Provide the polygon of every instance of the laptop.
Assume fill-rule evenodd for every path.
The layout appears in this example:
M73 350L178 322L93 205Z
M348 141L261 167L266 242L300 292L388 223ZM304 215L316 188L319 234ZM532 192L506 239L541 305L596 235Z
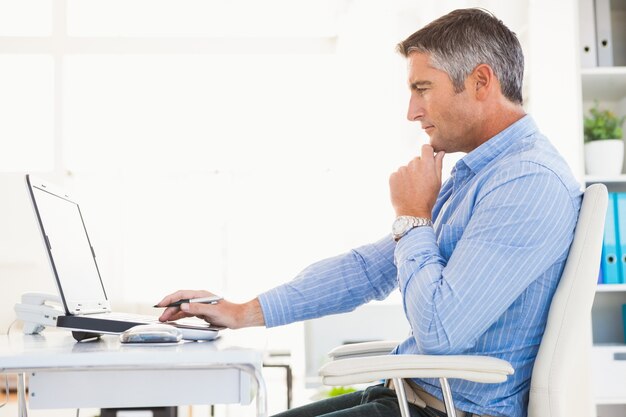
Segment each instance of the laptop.
M119 334L137 325L159 323L157 316L153 316L113 312L102 281L96 259L96 255L88 234L81 209L77 201L58 188L26 174L26 182L55 281L66 315L60 315L57 320L57 327L69 329L77 341L97 337L102 334ZM165 323L180 328L184 340L211 340L217 337L221 327L212 326L199 319L191 318Z

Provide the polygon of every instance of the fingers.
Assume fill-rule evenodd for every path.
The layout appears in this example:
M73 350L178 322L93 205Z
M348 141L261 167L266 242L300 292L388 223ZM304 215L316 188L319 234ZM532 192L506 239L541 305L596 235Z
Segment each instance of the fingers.
M167 306L169 304L176 301L182 299L180 298L185 298L184 297L180 295L185 292L183 291L178 291L176 292L168 295L163 298L160 302L156 304L156 306L161 307Z
M184 303L177 307L171 307L166 309L163 314L159 317L159 321L163 322L170 321L174 321L188 317L198 317L208 322L212 322L212 318L216 313L214 309L218 306L200 303Z
M212 305L208 304L196 303L185 303L180 306L180 309L188 315L196 316L202 318L206 318L211 315L211 311L216 308Z
M405 166L399 167L396 172L392 173L389 180L391 202L397 216L408 215L419 217L430 217L439 192L441 187L442 167L442 161L445 154L442 150L435 155L433 147L426 143L422 148L421 156L413 159Z
M445 151L439 151L435 156L435 167L436 173L440 182L441 182L442 176L442 169L443 159L445 155Z
M207 291L197 290L180 290L164 297L155 307L165 307L170 304L183 299L191 299L212 296L213 294ZM163 322L168 321L172 321L193 315L184 311L183 311L178 307L168 307L163 312L159 318L159 321Z
M445 151L440 151L435 154L434 149L430 144L426 144L422 146L421 157L414 158L414 161L420 161L424 163L430 164L432 161L434 164L434 168L439 180L441 180L442 168L443 159L445 155Z
M429 161L433 160L434 158L434 151L433 147L429 144L424 144L422 147L421 151L421 155L422 159Z
M167 309L163 312L163 314L159 317L159 321L163 322L179 320L179 319L187 317L190 317L190 315L181 310L177 307L172 307Z
M174 321L182 318L195 316L203 319L207 318L214 307L213 305L200 303L184 303L176 307L168 307L159 318L159 321L163 322L168 321Z
M213 294L207 291L197 290L180 290L164 297L156 306L160 307L164 307L174 302L178 301L182 299L188 299L204 297L212 296Z
M407 166L414 171L424 169L421 167L426 167L426 169L435 168L437 163L436 158L433 147L428 144L422 146L421 152L421 156L418 156L411 160ZM399 171L403 168L401 167Z

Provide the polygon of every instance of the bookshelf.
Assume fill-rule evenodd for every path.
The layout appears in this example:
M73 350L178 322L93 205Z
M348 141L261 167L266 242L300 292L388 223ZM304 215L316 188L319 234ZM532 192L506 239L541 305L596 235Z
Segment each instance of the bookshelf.
M591 319L592 335L591 360L592 372L592 387L594 391L594 400L596 407L597 417L614 417L626 415L626 343L622 313L622 306L626 304L626 284L598 284L592 309ZM599 177L585 176L586 185L594 183L604 183L610 192L626 192L626 174L613 177Z
M586 184L599 183L604 183L608 187L612 189L620 189L622 185L626 185L626 174L622 174L617 176L609 177L592 176L588 175L585 176L585 180Z
M621 66L619 67L603 67L585 68L581 69L582 89L583 99L601 98L602 101L618 101L624 98L624 93L626 90L626 67Z
M598 284L591 315L592 339L591 355L592 375L592 386L594 394L595 410L598 417L614 417L626 415L626 343L622 313L622 306L626 304L626 284ZM589 55L585 55L582 47L590 40L585 38L594 31L599 38L607 35L598 35L608 27L605 23L599 29L594 21L594 7L598 7L596 2L588 0L579 0L580 38L581 66L584 62L589 67L580 69L581 97L581 108L584 113L597 101L601 107L612 110L618 114L626 114L626 66L624 66L623 41L623 31L626 26L626 0L614 0L609 3L610 10L609 17L612 35L613 66L599 66L589 62ZM604 183L610 192L626 193L626 172L622 161L622 174L613 176L584 176L585 184ZM597 54L596 64L607 64L606 60L602 62ZM581 130L579 144L583 147L583 134ZM594 45L600 50L600 43Z
M592 340L591 357L594 400L598 417L614 417L626 415L626 343L622 313L622 305L626 304L626 284L598 284L592 310ZM586 111L597 100L602 107L606 107L618 112L626 112L626 67L598 67L581 69L581 76L582 108ZM586 185L597 183L604 183L610 192L626 192L626 176L622 168L622 174L608 177L585 175L584 180ZM582 147L583 135L580 131L580 142Z
M599 293L603 293L626 292L626 284L598 284L596 292Z

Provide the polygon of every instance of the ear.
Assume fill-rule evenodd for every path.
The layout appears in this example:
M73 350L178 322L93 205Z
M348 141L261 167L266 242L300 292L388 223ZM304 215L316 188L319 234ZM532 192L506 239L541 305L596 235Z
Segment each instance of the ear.
M491 67L486 64L480 64L474 69L469 78L470 82L470 90L478 100L484 100L492 93L494 88L497 88L498 84L495 74Z

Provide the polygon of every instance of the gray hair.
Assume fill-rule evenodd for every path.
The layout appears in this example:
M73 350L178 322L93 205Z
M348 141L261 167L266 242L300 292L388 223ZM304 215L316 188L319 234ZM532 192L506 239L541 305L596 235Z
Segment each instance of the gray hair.
M464 91L464 81L479 64L486 64L490 66L500 82L503 95L512 102L522 105L522 89L524 65L524 56L517 36L491 13L482 9L470 8L455 10L439 18L413 34L397 45L397 50L406 57L413 52L425 53L429 55L431 64L436 68L448 74L457 93Z

